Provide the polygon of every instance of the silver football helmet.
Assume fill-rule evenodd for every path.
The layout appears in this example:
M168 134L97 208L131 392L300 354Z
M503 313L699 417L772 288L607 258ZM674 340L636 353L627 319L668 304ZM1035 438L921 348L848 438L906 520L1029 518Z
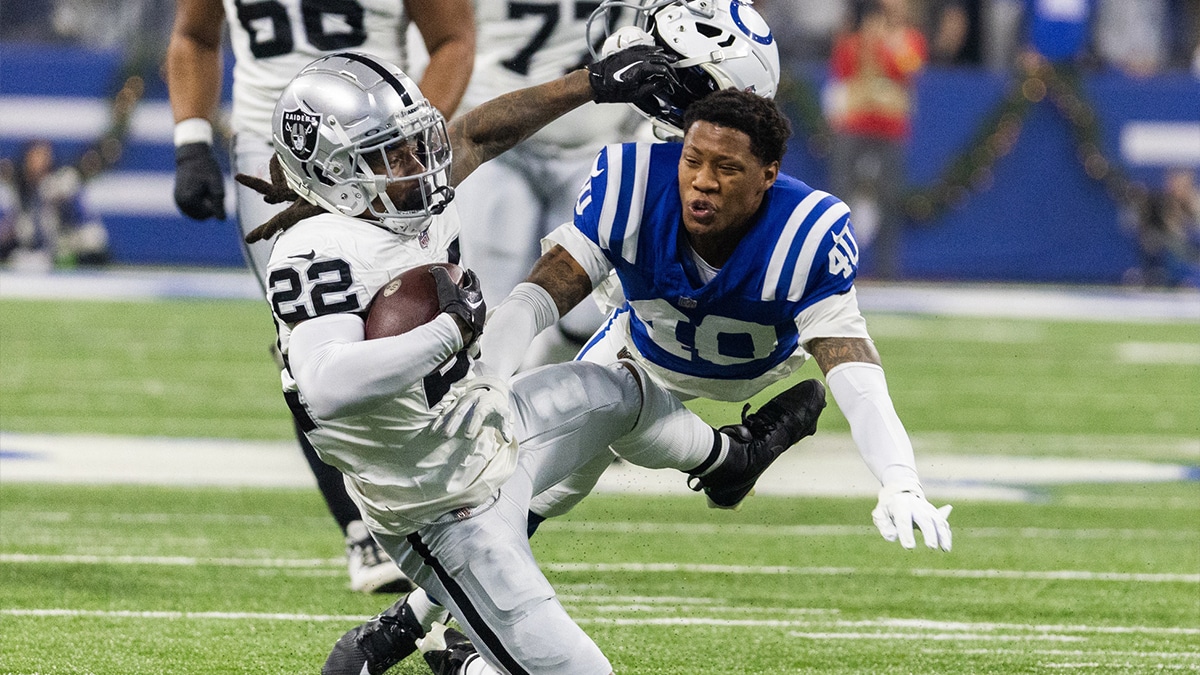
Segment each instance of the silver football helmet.
M455 194L449 183L452 154L443 117L423 96L414 82L396 66L369 55L343 51L320 58L302 69L286 86L274 110L272 125L275 150L289 186L301 197L334 212L355 216L368 212L394 233L409 236L421 234L429 225L431 217L442 212ZM406 187L387 193L389 185Z
M752 0L604 0L588 20L588 36L592 38L595 22L600 21L606 37L627 43L637 40L622 40L620 24L626 23L627 10L634 10L633 26L643 31L668 53L678 59L673 65L682 88L659 101L661 110L638 109L667 135L682 136L683 113L691 103L718 89L735 88L773 98L778 88L780 69L778 47L768 24L752 6ZM593 47L593 56L602 56L594 45L601 41L589 40ZM607 41L606 48L613 48L613 41Z

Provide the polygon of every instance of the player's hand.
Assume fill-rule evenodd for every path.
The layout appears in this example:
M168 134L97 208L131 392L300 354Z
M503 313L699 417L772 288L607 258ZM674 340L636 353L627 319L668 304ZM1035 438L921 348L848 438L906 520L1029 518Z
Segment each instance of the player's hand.
M625 102L646 105L657 98L654 94L672 92L680 87L671 64L671 59L660 46L650 44L634 44L626 48L618 50L587 67L593 92L593 101L600 103Z
M211 145L201 142L194 142L178 146L175 151L176 164L174 198L178 207L183 214L194 219L201 220L212 217L224 220L226 216L224 201L224 179Z
M510 405L510 391L506 382L497 378L482 376L477 376L468 381L466 391L432 423L431 430L448 438L459 436L470 439L476 439L485 426L498 430L505 442L511 441L513 437L512 411Z
M435 280L440 311L456 317L469 330L469 335L464 335L464 348L469 348L481 335L486 319L486 305L483 298L480 283L476 274L468 269L464 271L461 281L456 284L450 277L446 269L442 267L433 267L430 271Z
M912 550L915 546L914 523L920 530L928 548L951 551L951 531L948 520L952 508L949 504L936 509L927 499L918 485L885 486L880 490L878 504L872 512L873 521L885 540L894 542L898 539L904 548Z

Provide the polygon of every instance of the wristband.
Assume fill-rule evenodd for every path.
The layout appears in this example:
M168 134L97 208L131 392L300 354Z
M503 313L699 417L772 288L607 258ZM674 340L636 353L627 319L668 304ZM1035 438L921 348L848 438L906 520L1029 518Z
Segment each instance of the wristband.
M191 143L203 143L211 146L213 141L213 131L211 123L207 120L202 118L189 118L175 124L173 135L174 146L178 147Z

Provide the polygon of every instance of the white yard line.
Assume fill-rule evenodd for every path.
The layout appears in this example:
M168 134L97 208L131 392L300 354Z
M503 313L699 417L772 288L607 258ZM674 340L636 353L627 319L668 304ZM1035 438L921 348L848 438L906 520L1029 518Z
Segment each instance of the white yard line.
M564 531L582 533L605 533L650 535L662 533L704 536L758 536L772 538L785 537L878 536L877 530L872 525L798 525L794 526L774 525L697 523L566 521L552 519L541 525L539 531ZM1029 539L1109 540L1113 539L1136 540L1140 539L1194 541L1197 534L1186 531L1147 529L995 527L955 527L955 539L964 540L975 538Z
M672 563L565 563L545 562L540 566L545 570L559 572L620 573L707 573L725 575L837 576L870 574L886 576L1003 579L1169 583L1200 584L1200 574L1164 573L1160 574L1101 572L1073 570L1031 571L1026 570L966 569L878 569L851 567L816 567L732 565Z
M1200 294L1193 291L1148 292L1116 287L1061 287L1040 285L879 283L865 282L858 284L859 305L867 312L1060 320L1140 322L1179 321L1200 322ZM190 297L260 299L261 293L252 276L244 269L165 269L126 267L97 271L62 271L45 274L0 270L0 298L102 300L139 300Z
M1046 639L1101 635L1200 635L1200 628L1143 626L1099 626L1083 624L1010 624L990 622L948 622L919 619L884 618L860 620L833 619L816 616L811 618L767 619L759 618L739 619L714 616L678 616L648 617L639 615L631 617L579 616L576 621L582 624L741 627L805 628L825 628L822 637L832 638L888 636L899 639L913 639L919 636L944 635L962 639L986 639L991 636L1010 635L1019 639L1023 636ZM96 617L162 620L308 621L315 622L360 622L369 616L292 613L198 612L147 610L87 610L56 608L0 609L0 616L57 617ZM1161 653L1147 653L1149 657L1165 656L1196 658L1195 652ZM749 614L770 613L770 608L738 608ZM585 613L597 609L588 605L572 605L573 611ZM1084 652L1056 651L1047 654L1084 656ZM886 633L866 629L885 629ZM1132 656L1135 652L1120 652ZM1110 656L1118 653L1106 652Z
M0 609L0 615L39 617L86 617L143 619L158 620L230 620L271 621L336 622L362 622L370 618L369 616L347 615L331 615L284 613L205 612L158 611L107 610L46 609Z
M707 523L620 521L579 521L552 519L540 526L540 531L645 535L666 534L685 534L695 536L750 536L770 538L789 537L878 537L877 529L870 525L758 525L742 523ZM27 523L131 523L160 525L189 524L203 522L244 526L269 526L281 521L268 515L203 513L107 513L23 510L8 508L0 516L0 521ZM1197 535L1191 531L1148 529L1000 527L956 527L954 536L961 541L978 538L1018 539L1109 540L1161 540L1194 541ZM309 517L301 519L314 525L326 522L325 517ZM287 522L296 523L298 518L288 517Z
M316 484L306 463L292 441L265 442L221 439L155 438L85 435L22 434L0 431L0 484L12 482L279 487L309 487ZM1035 487L1076 483L1165 482L1197 480L1197 468L1181 464L1131 460L943 454L923 451L918 454L918 464L927 493L934 500L1026 501L1035 498ZM761 495L873 497L879 485L859 456L848 433L823 433L782 456L759 481L755 491ZM614 465L602 478L596 491L693 496L678 471L651 470L622 463Z
M541 567L547 571L565 573L700 573L726 575L844 576L859 575L992 579L1087 581L1103 581L1133 583L1169 583L1200 584L1200 574L1168 573L1124 573L1078 570L1055 570L1043 571L980 569L898 569L853 567L802 567L783 565L769 566L674 563L634 563L542 562ZM236 567L274 569L306 569L344 566L344 560L313 558L239 558L184 556L155 556L52 554L30 554L12 552L0 554L0 563L19 564L84 564L130 566Z

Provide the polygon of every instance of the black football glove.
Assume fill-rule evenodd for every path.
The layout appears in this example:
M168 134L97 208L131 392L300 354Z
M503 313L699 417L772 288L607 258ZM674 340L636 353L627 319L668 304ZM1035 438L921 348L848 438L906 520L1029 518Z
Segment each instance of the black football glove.
M641 44L631 46L613 53L607 57L587 66L594 101L598 103L609 103L618 102L635 103L653 101L656 93L668 93L677 91L680 85L670 64L672 60L659 46Z
M201 142L194 142L178 146L175 153L176 163L174 198L179 209L186 216L198 220L214 217L224 220L226 216L224 201L224 179L211 145Z
M483 330L486 317L486 308L478 278L472 270L465 270L461 282L457 284L451 279L447 270L441 266L431 268L430 272L434 278L436 286L440 311L458 317L470 328L471 332L463 348L469 347L479 338Z

